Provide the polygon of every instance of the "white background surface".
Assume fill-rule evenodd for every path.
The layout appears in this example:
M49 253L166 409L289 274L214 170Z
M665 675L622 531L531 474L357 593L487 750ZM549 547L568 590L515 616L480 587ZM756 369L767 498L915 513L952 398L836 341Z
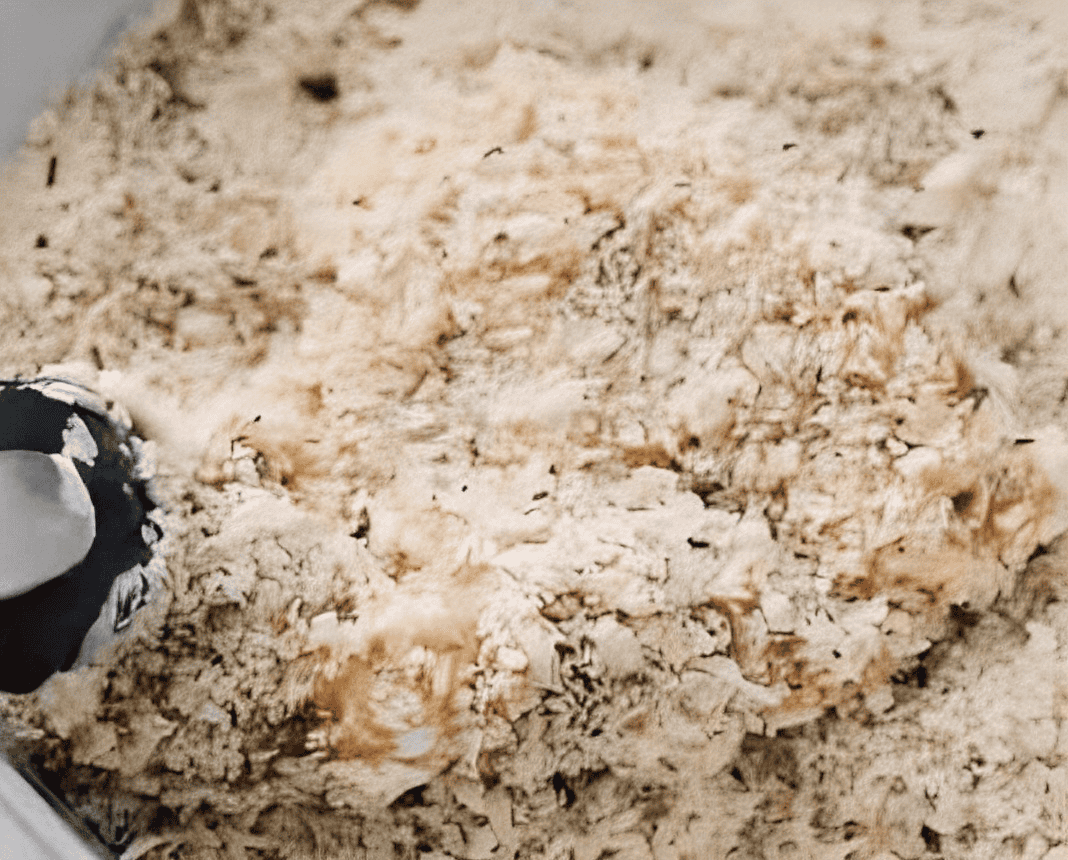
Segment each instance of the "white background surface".
M9 156L19 147L33 118L54 98L61 97L66 88L77 79L86 80L87 72L105 61L109 44L141 15L153 9L153 0L20 0L0 5L0 156Z

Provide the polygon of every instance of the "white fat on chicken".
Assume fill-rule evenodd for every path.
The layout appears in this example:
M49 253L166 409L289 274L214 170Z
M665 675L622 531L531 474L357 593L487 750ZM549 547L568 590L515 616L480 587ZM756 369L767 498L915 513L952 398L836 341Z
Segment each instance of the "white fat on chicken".
M30 451L0 451L0 599L10 598L26 592L60 575L84 559L92 545L96 535L94 509L88 492L72 462L66 457Z

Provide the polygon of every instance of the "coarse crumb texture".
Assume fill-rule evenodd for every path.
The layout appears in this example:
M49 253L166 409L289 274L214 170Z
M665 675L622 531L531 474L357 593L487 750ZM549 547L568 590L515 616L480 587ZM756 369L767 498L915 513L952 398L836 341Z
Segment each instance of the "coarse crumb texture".
M1063 608L1067 478L1068 16L1058 3L796 2L781 10L753 2L402 0L183 0L127 42L93 88L39 118L0 192L0 376L60 368L123 403L158 451L158 492L166 505L169 582L150 624L97 662L3 705L68 800L133 858L510 858L654 860L709 858L1068 858L1068 740L1063 729L1068 618Z

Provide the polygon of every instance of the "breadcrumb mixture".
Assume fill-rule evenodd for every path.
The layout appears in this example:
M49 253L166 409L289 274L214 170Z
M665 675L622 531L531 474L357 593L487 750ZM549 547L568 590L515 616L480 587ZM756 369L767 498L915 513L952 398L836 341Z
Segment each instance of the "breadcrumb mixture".
M690 858L1068 858L1068 744L1064 724L1068 640L1061 535L1068 526L1068 302L1068 14L1056 3L735 2L404 0L183 0L127 42L95 85L37 120L0 193L0 377L64 371L123 403L158 453L157 491L167 506L168 585L131 640L30 695L4 701L37 762L127 860L348 857L489 860L686 860Z

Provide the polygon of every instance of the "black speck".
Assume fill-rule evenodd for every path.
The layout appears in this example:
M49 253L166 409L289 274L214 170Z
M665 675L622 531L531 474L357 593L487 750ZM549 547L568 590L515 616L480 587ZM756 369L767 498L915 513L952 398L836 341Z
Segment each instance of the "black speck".
M484 159L489 157L495 154L503 154L504 150L499 146L495 146L489 150L482 156Z
M423 784L410 789L396 799L393 805L398 808L404 809L408 809L427 805L424 796L427 785ZM402 856L399 852L396 856Z
M536 492L532 497L532 500L537 501L545 498L550 494L546 491Z
M922 825L920 833L921 837L924 840L926 852L936 854L941 853L941 839L940 834L930 828L926 825Z
M557 795L559 801L565 809L573 805L576 799L576 795L573 789L569 786L565 777L558 771L552 776L552 786Z
M900 670L892 676L891 680L892 684L908 686L920 689L926 688L928 681L928 670L923 661L930 653L930 649L919 655L919 663L913 668L909 670L904 669Z
M56 156L52 156L49 161L49 163L46 181L46 187L53 187L55 180L58 160Z
M467 485L463 485L461 488L462 493L463 492L465 492L468 490L468 486Z
M710 544L706 541L701 540L690 537L691 538L687 538L687 542L690 547L696 549L704 548L708 548Z
M985 129L975 129L971 131L971 136L975 139L979 139L983 137L985 133Z
M931 226L907 224L900 228L900 233L910 240L914 242L921 238L936 228Z
M363 205L365 198L362 196L356 198L352 201L352 205L359 207Z
M1035 440L1032 438L1017 438L1014 442L1015 445L1023 445L1032 444Z
M40 249L43 248L47 248L49 244L47 237L43 234L39 234L36 239L35 247Z
M783 151L787 151L797 146L797 144L792 142L787 142L782 145Z
M982 616L980 612L969 610L965 605L950 605L950 620L957 626L958 636L963 638L964 632L975 627L980 621Z
M1029 564L1037 558L1041 556L1049 554L1050 550L1047 546L1040 544L1030 555L1027 560L1027 564Z
M963 515L968 509L972 503L975 495L973 491L969 490L965 490L953 496L952 501L955 513L959 516Z
M325 103L337 99L339 95L339 90L336 76L331 73L305 76L297 81L302 90L312 98L317 101Z
M278 251L277 247L271 246L263 250L259 256L260 260L273 258L278 256Z
M366 538L369 534L371 526L368 509L365 507L361 509L357 518L357 525L355 530L349 535L355 539L361 539Z

